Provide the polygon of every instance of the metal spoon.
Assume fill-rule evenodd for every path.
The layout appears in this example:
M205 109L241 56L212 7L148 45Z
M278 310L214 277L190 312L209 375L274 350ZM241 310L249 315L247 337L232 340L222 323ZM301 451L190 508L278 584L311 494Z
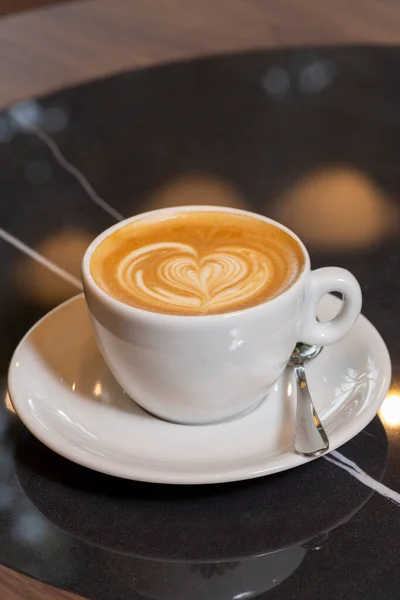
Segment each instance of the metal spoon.
M295 348L288 363L294 368L295 376L297 383L297 404L295 424L294 447L295 452L306 457L318 457L329 449L329 440L315 409L311 397L307 383L304 365L305 361L313 359L322 351L322 347L298 343Z

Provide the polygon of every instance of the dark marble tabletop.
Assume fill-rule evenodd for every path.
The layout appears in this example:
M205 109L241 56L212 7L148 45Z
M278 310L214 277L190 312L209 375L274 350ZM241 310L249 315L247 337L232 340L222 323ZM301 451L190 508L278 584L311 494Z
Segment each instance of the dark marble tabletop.
M78 291L72 282L79 277L80 260L89 240L118 219L159 205L212 203L248 208L280 220L296 231L308 245L314 267L333 264L349 268L362 283L365 315L374 323L388 346L393 362L393 384L379 416L340 451L387 487L400 493L400 345L398 307L400 303L400 84L398 78L400 50L393 48L329 48L261 52L205 59L129 73L19 104L0 114L0 360L2 382L0 413L0 563L36 578L96 600L154 599L169 600L319 599L394 600L400 592L400 507L325 459L274 476L218 486L167 486L125 481L89 471L54 454L34 438L18 421L6 390L7 365L20 338L41 315ZM54 264L62 269L61 276L49 268Z

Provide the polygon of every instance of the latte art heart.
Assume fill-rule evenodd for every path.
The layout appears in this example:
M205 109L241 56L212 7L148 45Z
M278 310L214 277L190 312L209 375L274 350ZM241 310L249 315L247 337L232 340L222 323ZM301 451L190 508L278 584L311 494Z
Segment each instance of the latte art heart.
M161 305L170 305L174 307L196 307L205 311L218 307L222 309L238 300L245 301L257 294L267 283L273 266L266 255L246 248L222 247L216 252L200 257L197 251L189 245L165 242L147 246L132 252L122 261L118 268L116 278L121 287L128 293L133 293L144 302L151 301ZM153 266L152 253L159 257L157 264Z
M99 244L91 258L91 272L97 284L106 292L118 300L141 309L170 314L193 315L217 314L246 308L273 298L289 287L299 275L304 263L301 249L295 240L284 231L270 223L247 215L214 211L178 211L170 218L164 219L146 218L140 219L117 230Z

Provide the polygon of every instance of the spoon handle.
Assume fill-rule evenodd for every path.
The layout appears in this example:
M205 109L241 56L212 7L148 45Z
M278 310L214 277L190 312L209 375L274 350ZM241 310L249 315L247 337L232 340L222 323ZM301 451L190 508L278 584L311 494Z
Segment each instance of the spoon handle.
M294 368L297 385L297 404L295 424L294 446L295 452L301 455L309 457L315 457L320 455L329 449L329 440L315 409L311 397L307 383L305 370L302 365L298 365Z

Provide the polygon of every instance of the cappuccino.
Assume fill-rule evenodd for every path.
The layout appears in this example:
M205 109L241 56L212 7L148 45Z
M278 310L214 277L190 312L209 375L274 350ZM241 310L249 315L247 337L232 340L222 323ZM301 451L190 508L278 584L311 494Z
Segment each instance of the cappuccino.
M243 310L272 299L284 292L297 280L305 265L303 251L294 238L279 227L250 215L220 211L194 210L185 211L179 210L162 215L147 215L114 231L96 247L91 259L90 269L93 279L102 290L116 300L143 310L174 315L196 315L201 316Z

